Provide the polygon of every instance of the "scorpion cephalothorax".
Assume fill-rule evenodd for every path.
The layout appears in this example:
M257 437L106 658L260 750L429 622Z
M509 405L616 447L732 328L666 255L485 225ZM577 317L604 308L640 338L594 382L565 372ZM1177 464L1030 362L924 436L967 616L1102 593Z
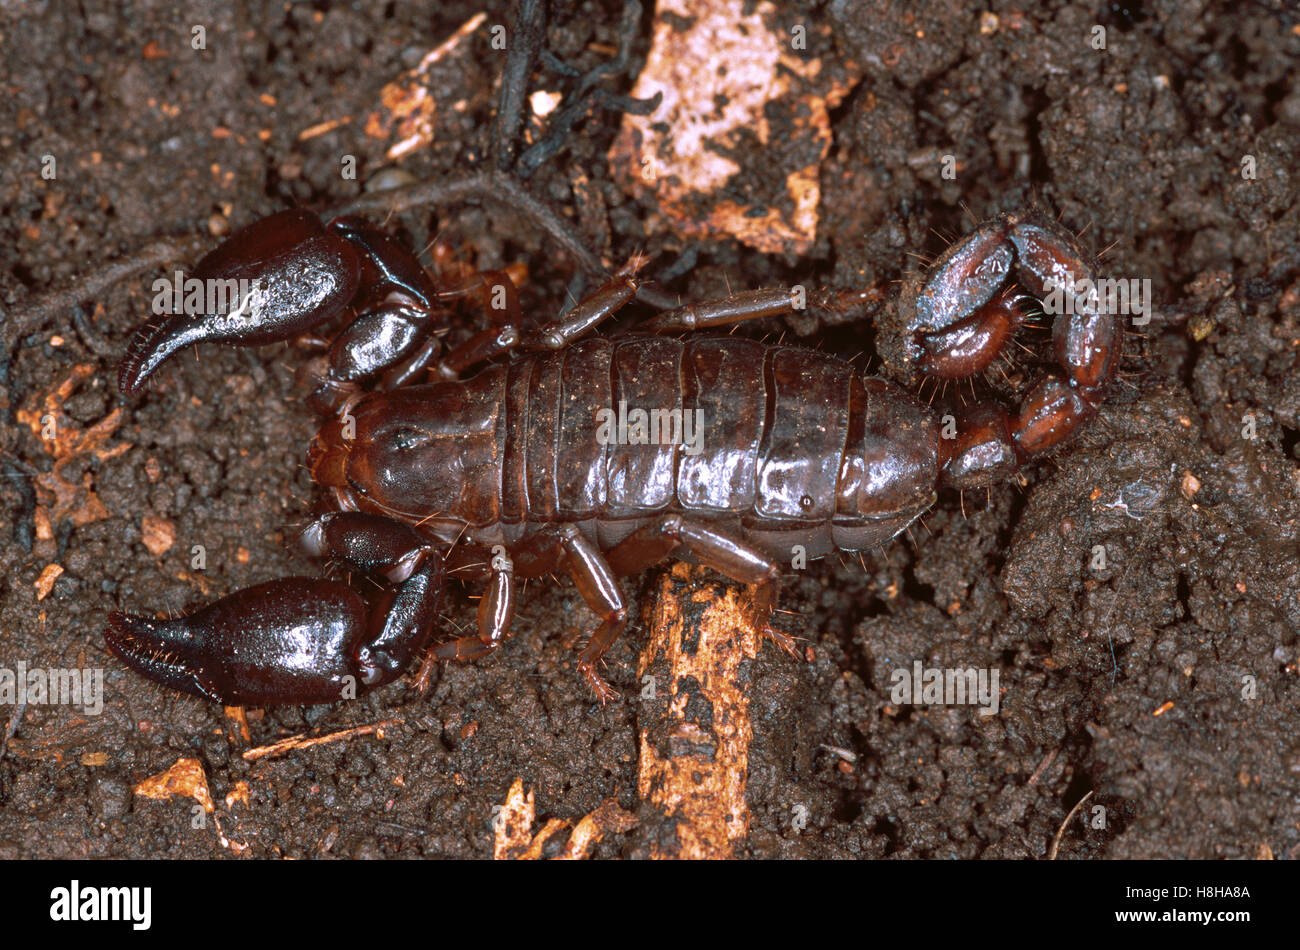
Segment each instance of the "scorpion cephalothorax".
M590 332L633 298L639 284L631 268L619 273L558 320L529 332L510 288L504 320L444 354L437 334L442 301L465 290L438 286L401 243L356 218L329 221L299 209L272 215L237 232L197 265L197 279L254 279L264 289L234 322L228 315L174 316L139 330L121 367L120 388L131 394L174 352L192 342L261 344L288 339L356 311L313 370L312 406L328 417L310 448L310 470L336 508L311 522L301 545L312 556L336 558L384 584L369 603L342 581L291 577L236 592L187 617L163 621L114 612L104 636L125 663L165 685L231 704L322 703L394 680L423 653L422 683L434 660L478 658L496 650L511 629L518 580L565 569L600 620L578 664L603 703L615 694L598 672L602 656L626 625L627 607L618 580L672 556L688 556L753 589L760 627L792 654L793 641L768 625L782 566L797 546L807 557L874 547L900 532L932 504L939 486L987 486L1058 445L1093 417L1118 364L1121 329L1115 316L1086 303L1053 319L1054 369L1037 382L1014 413L988 402L966 408L952 438L943 438L936 415L897 385L858 374L850 364L820 351L726 336L669 336L789 311L793 296L784 289L748 292L659 314L639 334L608 339ZM904 376L961 379L980 373L998 357L1024 319L1024 301L1094 275L1092 263L1064 229L1037 213L998 216L955 244L928 271L905 286L881 355ZM447 575L487 580L475 634L429 647ZM702 437L691 447L665 422L659 438L610 437L609 416L629 409L675 424L692 419Z

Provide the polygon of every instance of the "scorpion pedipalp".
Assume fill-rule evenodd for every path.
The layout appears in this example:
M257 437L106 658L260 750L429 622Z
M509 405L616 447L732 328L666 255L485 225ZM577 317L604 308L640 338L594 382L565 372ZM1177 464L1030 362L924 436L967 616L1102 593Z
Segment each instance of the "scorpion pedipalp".
M357 316L337 337L315 383L312 404L331 408L357 388L357 381L402 367L418 354L435 329L437 289L412 253L392 238L356 218L337 218L324 225L315 214L298 208L276 213L239 229L197 264L186 286L183 309L149 321L132 338L120 370L119 387L125 394L137 393L161 364L187 345L212 342L253 347L291 339L356 308ZM437 353L434 347L423 354L426 361Z
M109 649L128 666L167 686L229 705L256 705L335 702L344 697L349 681L355 691L362 675L356 656L367 630L366 608L360 596L344 583L307 577L292 577L270 581L227 596L186 617L164 620L118 613L110 615L105 637Z
M136 393L162 363L187 345L211 341L256 346L289 339L342 312L358 289L360 266L355 248L339 236L326 231L313 213L292 209L272 215L240 229L196 265L191 277L199 294L179 312L152 320L133 336L120 370L119 385L124 393ZM223 298L218 306L215 291L221 289Z
M114 612L104 636L109 647L124 663L164 685L231 705L309 704L334 702L395 680L426 647L434 628L446 574L444 558L401 522L362 513L328 513L304 531L303 546L313 554L336 557L354 568L396 582L366 602L347 583L308 577L283 578L238 591L184 617L162 620Z

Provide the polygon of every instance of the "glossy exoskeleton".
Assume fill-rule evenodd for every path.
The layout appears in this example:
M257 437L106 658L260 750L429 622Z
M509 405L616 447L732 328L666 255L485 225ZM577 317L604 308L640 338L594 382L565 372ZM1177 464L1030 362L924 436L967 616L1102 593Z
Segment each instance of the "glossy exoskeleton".
M1055 370L1040 379L1014 413L987 402L964 411L953 438L943 438L936 415L898 385L857 374L849 363L812 349L681 333L779 313L792 307L787 290L753 291L657 315L635 336L604 338L589 331L635 296L637 279L621 272L556 322L527 333L513 304L503 321L443 355L436 333L442 291L399 242L354 218L323 223L306 211L285 211L243 228L199 263L199 279L258 278L265 291L234 321L228 314L176 315L137 332L122 366L120 386L131 394L176 350L195 341L261 344L290 338L347 313L351 320L313 368L312 406L328 416L309 450L311 475L331 496L333 509L307 527L301 545L311 555L335 558L385 584L369 603L340 581L292 577L238 591L185 618L163 620L113 613L105 637L122 661L163 684L229 704L323 703L391 681L423 654L422 683L434 660L479 658L497 649L511 628L518 581L564 569L600 620L577 665L603 703L616 694L599 674L600 659L625 626L628 609L618 580L671 556L690 557L753 589L759 627L795 656L793 640L767 624L783 567L798 549L807 557L871 548L898 534L933 503L939 486L987 486L1060 443L1093 416L1119 362L1120 325L1088 301L1054 317ZM998 356L1024 318L1023 302L1096 274L1070 234L1036 213L999 216L957 243L904 291L897 308L900 330L887 359L906 373L954 380L980 373ZM486 579L476 634L431 646L441 592L448 575ZM683 425L650 442L609 421L633 418L637 409L696 427L692 442ZM462 380L461 372L498 356L509 356Z

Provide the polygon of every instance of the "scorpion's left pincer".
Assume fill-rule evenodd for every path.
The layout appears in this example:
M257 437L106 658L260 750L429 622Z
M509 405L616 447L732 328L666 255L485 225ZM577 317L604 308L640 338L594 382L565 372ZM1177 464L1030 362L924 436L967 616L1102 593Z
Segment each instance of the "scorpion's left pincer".
M310 577L283 578L240 590L184 617L163 620L114 612L104 636L111 651L130 667L164 685L229 705L317 704L340 701L395 680L428 645L445 581L445 560L405 526L361 513L332 513L321 518L305 532L303 546L310 553L332 553L352 567L398 583L366 601L346 583Z

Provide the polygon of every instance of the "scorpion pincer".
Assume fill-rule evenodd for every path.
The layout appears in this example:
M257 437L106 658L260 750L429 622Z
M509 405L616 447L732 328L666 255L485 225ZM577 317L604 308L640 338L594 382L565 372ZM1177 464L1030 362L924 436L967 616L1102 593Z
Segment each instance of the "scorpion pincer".
M332 504L301 536L307 554L337 559L381 583L369 601L341 581L293 576L237 591L179 620L112 613L104 637L121 661L162 684L231 705L324 704L391 682L422 654L421 685L436 661L480 658L496 650L510 631L519 581L564 569L599 621L577 664L602 703L617 695L599 673L602 657L628 622L619 579L671 557L689 557L752 589L758 626L795 657L794 641L768 624L783 566L798 545L809 558L874 547L895 536L933 504L939 486L988 486L1061 443L1093 417L1118 365L1121 331L1115 317L1086 302L1053 319L1054 367L1033 386L1016 412L985 402L962 411L954 438L941 438L939 420L901 385L860 375L849 363L813 349L683 333L789 311L787 290L753 291L656 315L638 335L606 338L590 331L633 298L638 284L633 273L620 272L559 320L529 333L513 296L504 321L443 354L436 332L449 288L440 288L401 243L356 218L322 221L306 210L273 214L238 231L198 264L198 279L256 279L263 290L236 322L219 314L175 315L138 331L121 366L120 389L132 395L171 354L193 342L263 344L288 339L346 315L349 321L310 368L313 407L327 417L309 450L310 471ZM989 368L1025 318L1025 301L1096 274L1070 233L1036 212L1002 215L978 227L904 288L894 311L898 329L880 351L904 386L923 378L962 379ZM697 446L677 440L609 439L600 422L618 407L690 416L701 430ZM447 576L483 580L476 634L430 645Z

